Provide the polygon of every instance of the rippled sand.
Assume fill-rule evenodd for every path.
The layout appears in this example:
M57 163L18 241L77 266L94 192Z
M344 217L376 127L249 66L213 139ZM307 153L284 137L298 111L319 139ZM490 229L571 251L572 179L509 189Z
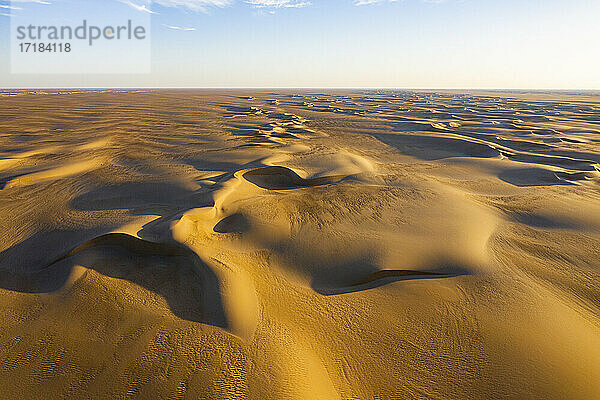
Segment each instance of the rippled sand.
M345 91L143 91L1 92L0 100L0 399L42 398L463 399L594 399L600 395L600 95L592 93Z

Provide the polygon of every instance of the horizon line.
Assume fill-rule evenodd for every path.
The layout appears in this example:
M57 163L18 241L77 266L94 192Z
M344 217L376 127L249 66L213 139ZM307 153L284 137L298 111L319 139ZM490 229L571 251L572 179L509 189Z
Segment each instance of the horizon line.
M225 86L196 86L192 87L178 86L141 86L137 87L129 86L72 86L58 87L54 86L42 87L0 87L0 91L13 90L116 90L276 90L379 90L444 90L448 91L465 90L517 91L572 91L589 92L600 91L600 88L524 88L472 87L474 88L462 87L443 88L435 87L409 87L363 86L333 87L303 86L294 87L292 86L274 86L270 87L266 86L233 86L229 87Z

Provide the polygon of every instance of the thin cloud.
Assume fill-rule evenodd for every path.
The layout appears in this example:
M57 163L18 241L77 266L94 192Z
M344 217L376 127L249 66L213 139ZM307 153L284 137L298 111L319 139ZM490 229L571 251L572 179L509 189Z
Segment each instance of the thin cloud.
M48 5L53 4L49 2L42 0L11 0L12 3L32 3Z
M354 0L354 4L357 6L368 5L376 4L386 2L395 2L399 0Z
M354 5L357 6L370 5L383 3L388 2L393 2L402 1L400 0L354 0ZM446 1L447 0L421 0L422 2L429 3L442 3Z
M308 1L283 0L249 0L245 2L256 8L303 8L312 5L312 3Z
M164 7L185 8L194 11L207 12L209 7L225 7L233 4L233 0L153 0L152 2L159 5Z
M131 1L121 0L121 2L141 12L143 12L151 14L157 14L157 13L147 8L147 7L145 4L139 5L132 2Z
M184 27L162 24L165 27L169 29L183 31L195 31L196 29L197 28L189 27Z

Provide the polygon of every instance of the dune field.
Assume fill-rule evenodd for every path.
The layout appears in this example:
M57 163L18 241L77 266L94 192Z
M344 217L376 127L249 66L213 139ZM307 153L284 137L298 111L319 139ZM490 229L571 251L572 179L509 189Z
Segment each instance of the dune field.
M318 90L140 90L0 91L0 399L586 399L600 399L600 94L589 92L506 92Z

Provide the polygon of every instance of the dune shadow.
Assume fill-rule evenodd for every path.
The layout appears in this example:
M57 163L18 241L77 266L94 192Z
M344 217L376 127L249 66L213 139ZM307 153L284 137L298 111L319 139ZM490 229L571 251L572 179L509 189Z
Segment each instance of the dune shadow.
M213 231L217 233L237 233L239 234L248 232L251 228L251 224L247 217L242 214L236 213L222 219L213 227Z
M9 183L13 180L21 177L24 176L28 175L28 173L21 173L19 174L18 174L2 178L0 178L0 190L4 189L8 183Z
M519 187L540 186L546 186L561 185L566 186L574 184L559 177L555 172L543 168L533 167L527 168L507 169L498 174L498 178L503 181Z
M411 269L382 268L377 261L377 255L371 250L366 249L360 250L354 255L346 255L340 254L335 257L325 258L321 255L317 244L309 251L288 241L270 242L265 241L260 244L279 257L283 262L284 267L302 275L308 276L310 280L310 288L321 295L332 295L352 293L373 289L395 282L402 281L426 279L440 279L471 275L475 272L465 266L449 261L439 260L428 265Z
M223 116L227 118L232 118L244 116L258 115L264 113L260 108L253 106L243 106L223 105L226 111L222 113L222 117Z
M562 168L575 171L596 171L595 162L592 160L585 160L566 157L535 154L528 154L519 153L508 155L508 158L515 161L532 164L539 164Z
M371 135L380 141L399 150L401 153L415 157L423 160L430 161L454 157L463 157L494 158L500 156L500 151L487 144L471 141L466 138L432 136L416 134L404 134L400 133L380 133Z
M80 195L71 201L72 207L78 210L94 211L124 209L132 210L143 209L142 214L147 214L146 210L155 209L157 214L167 208L177 209L196 206L200 204L210 204L210 196L200 192L196 193L181 186L165 182L128 182L99 187Z
M515 221L529 226L533 228L550 229L582 229L582 226L574 221L567 220L558 216L547 216L534 213L518 212L512 212L508 215Z
M413 280L450 278L460 276L471 275L473 272L459 265L451 264L441 264L425 270L411 269L380 269L367 265L363 267L361 273L363 277L342 285L334 285L315 278L310 286L318 293L326 296L353 293L378 288L396 282Z
M190 249L178 243L155 243L122 233L112 233L95 237L81 244L37 271L25 272L3 268L0 272L0 288L25 293L50 293L66 289L71 285L75 266L80 266L88 270L93 270L105 276L128 281L162 297L168 305L172 313L181 319L208 324L226 329L228 325L220 293L220 281L214 272ZM37 241L35 237L29 240Z
M92 228L57 229L50 231L41 231L0 252L0 288L25 293L51 293L67 289L80 270L93 271L105 276L128 281L163 298L174 315L185 320L204 323L227 329L228 324L220 292L221 284L215 272L192 250L172 239L169 227L172 221L177 219L187 210L194 207L214 205L210 192L203 190L190 190L178 185L165 182L128 182L97 187L72 199L70 204L73 209L83 211L127 210L130 215L153 215L159 217L142 226L137 233L138 237L122 233L107 233L119 227L111 224L101 224Z
M295 172L289 168L278 166L269 166L248 171L243 174L243 178L252 183L264 189L277 190L286 190L304 187L316 186L339 182L348 177L344 175L321 177L306 179L302 178Z
M348 286L332 288L316 287L312 288L320 294L328 296L353 293L373 289L396 282L403 281L429 279L440 279L468 275L469 273L465 272L445 273L440 273L412 270L380 270L370 275L364 279L354 284Z

